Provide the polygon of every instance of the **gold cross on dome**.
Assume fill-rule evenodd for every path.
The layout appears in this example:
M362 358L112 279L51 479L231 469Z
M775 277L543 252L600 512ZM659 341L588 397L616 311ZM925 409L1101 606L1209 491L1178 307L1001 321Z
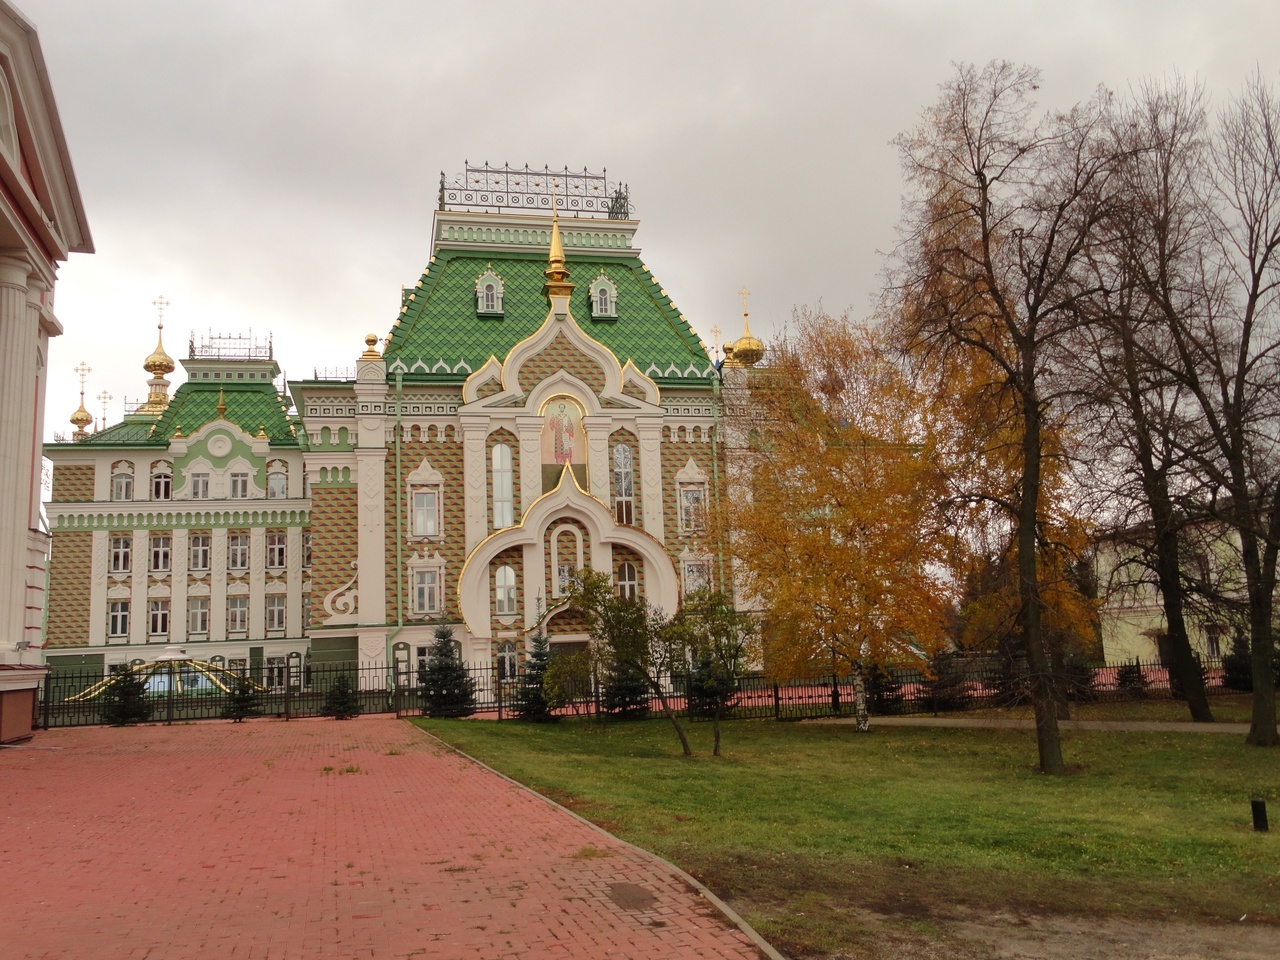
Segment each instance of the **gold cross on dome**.
M716 357L719 357L719 342L721 334L720 328L716 325L711 328L711 332L713 339L713 350Z
M744 315L748 314L749 304L749 298L751 291L744 286L738 291L742 301L743 311Z
M101 402L103 409L103 415L102 420L104 425L107 417L107 405L114 398L105 389L95 398Z
M79 377L82 390L88 374L93 370L86 362L82 361L73 368L73 372L77 373Z
M159 326L163 327L163 316L165 310L171 303L161 294L157 299L152 301L152 305L157 308Z

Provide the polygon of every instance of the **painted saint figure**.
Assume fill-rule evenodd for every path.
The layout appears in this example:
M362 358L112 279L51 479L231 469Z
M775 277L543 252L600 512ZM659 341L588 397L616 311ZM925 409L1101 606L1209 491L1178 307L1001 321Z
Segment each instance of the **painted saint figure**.
M565 402L559 402L554 411L549 412L547 419L552 435L554 461L558 465L570 464L573 460L575 433L574 423L576 411L570 409Z

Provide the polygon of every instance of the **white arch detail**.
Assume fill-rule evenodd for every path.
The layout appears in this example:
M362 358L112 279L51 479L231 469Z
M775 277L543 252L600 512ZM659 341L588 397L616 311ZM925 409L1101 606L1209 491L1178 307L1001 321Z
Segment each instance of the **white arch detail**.
M617 524L610 509L579 487L572 470L565 470L557 487L537 499L523 515L519 524L493 533L478 544L464 563L457 585L460 609L468 633L475 639L491 639L489 564L498 553L516 547L524 549L524 582L520 586L526 628L531 628L537 616L533 597L540 594L548 561L542 541L545 529L555 521L571 517L585 526L592 549L592 568L610 574L613 545L626 546L640 556L645 569L645 597L650 603L668 613L675 613L679 598L678 578L675 568L661 543L639 528ZM538 584L538 593L530 594L528 584Z

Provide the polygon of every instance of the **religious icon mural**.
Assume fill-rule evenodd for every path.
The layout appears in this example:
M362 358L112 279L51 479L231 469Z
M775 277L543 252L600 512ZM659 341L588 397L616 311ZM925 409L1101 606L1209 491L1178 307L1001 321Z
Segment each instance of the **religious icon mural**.
M558 483L565 466L572 469L580 486L587 488L586 463L586 439L582 424L583 413L577 402L568 397L558 396L549 400L542 409L544 420L541 435L541 456L543 492L550 490Z

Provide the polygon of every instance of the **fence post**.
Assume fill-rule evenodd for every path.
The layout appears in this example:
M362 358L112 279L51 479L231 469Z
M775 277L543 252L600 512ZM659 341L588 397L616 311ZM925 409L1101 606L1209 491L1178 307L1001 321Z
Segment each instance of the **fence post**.
M781 720L780 707L780 695L779 686L775 681L772 685L774 716L775 721Z
M291 696L293 684L292 670L287 668L284 696L284 719L288 722L291 718Z
M46 732L49 729L51 708L52 692L52 673L51 671L45 675L42 700L43 706L43 728Z
M501 668L494 666L497 700L497 720L503 721L503 679L501 675Z

